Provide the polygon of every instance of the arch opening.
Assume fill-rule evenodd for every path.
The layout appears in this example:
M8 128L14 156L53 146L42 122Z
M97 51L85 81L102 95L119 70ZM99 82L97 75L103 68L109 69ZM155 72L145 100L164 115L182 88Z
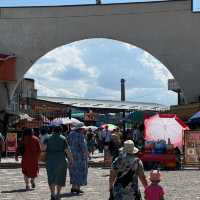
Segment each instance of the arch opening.
M26 73L25 77L36 79L36 86L38 89L38 96L53 96L78 98L101 99L120 100L120 79L123 78L126 80L126 100L140 102L152 102L167 105L177 104L177 97L174 92L168 91L167 84L167 80L174 77L173 76L164 65L145 50L127 43L115 40L103 38L94 38L77 41L63 46L60 46L44 55L39 58L33 65L30 70Z

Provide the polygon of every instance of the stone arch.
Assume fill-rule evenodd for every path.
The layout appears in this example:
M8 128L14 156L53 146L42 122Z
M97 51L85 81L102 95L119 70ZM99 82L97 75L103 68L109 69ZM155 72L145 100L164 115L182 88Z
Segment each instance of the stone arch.
M49 50L48 48L48 51L43 53L42 55L38 55L38 57L36 57L34 62L32 61L31 60L30 65L26 65L27 69L28 70L33 67L35 63L36 63L43 57L49 53L54 51L56 49L61 47L65 45L72 44L76 42L80 42L86 40L101 39L111 40L115 42L119 42L119 44L122 43L130 45L139 49L142 51L146 52L152 56L151 53L144 49L142 49L142 48L124 41L119 41L119 40L115 38L116 39L110 38L100 38L94 37L96 38L91 38L87 37L89 38L79 39L81 40L71 42L67 44L66 44L65 40L60 46L60 44L56 45L55 46L54 48ZM24 77L22 76L21 76L18 81L19 84L20 80ZM162 64L164 65L159 59L158 61ZM24 71L26 72L22 74L24 74L28 71ZM134 56L133 54L133 58L134 60ZM156 59L158 58L153 57ZM166 66L163 67L167 68ZM67 60L67 57L66 58ZM16 85L17 87L17 84Z
M17 82L38 58L58 46L87 38L109 38L129 43L141 48L149 52L166 66L179 83L185 95L187 102L193 102L197 101L200 94L199 75L199 68L200 62L199 58L200 42L199 38L200 32L199 23L200 15L192 13L191 8L191 0L182 0L178 1L167 1L161 2L139 3L100 5L72 6L42 7L12 8L0 8L0 52L7 53L15 53L17 57ZM10 83L11 94L16 84Z

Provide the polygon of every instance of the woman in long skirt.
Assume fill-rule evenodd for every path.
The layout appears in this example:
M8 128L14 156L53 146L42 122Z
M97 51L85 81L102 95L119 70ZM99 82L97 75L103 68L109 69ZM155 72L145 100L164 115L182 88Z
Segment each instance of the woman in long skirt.
M67 141L65 137L61 135L62 129L61 127L54 127L53 132L53 134L48 137L44 143L45 145L44 149L46 149L47 155L46 167L48 179L48 182L51 193L51 200L59 200L60 198L60 193L63 186L65 186L66 180L67 166L67 159L68 157L71 164L72 160L72 157L70 151L68 147ZM65 153L66 155L67 153L67 158L66 157Z
M70 133L68 137L68 142L72 153L73 159L73 163L70 167L69 169L70 175L70 182L72 185L71 192L78 193L83 193L83 191L79 188L82 186L87 185L88 165L88 157L87 144L86 139L84 134L84 130L82 129L83 123L79 123L81 124L77 124Z
M23 145L22 159L21 165L22 167L22 172L24 176L24 180L26 185L26 189L28 190L30 189L29 182L31 183L32 188L34 188L36 187L35 183L35 179L38 175L39 171L39 166L38 162L41 151L40 143L38 138L33 135L33 130L29 128L28 128L24 130L23 137L20 145ZM18 151L16 155L16 160L18 160L19 150L18 148Z

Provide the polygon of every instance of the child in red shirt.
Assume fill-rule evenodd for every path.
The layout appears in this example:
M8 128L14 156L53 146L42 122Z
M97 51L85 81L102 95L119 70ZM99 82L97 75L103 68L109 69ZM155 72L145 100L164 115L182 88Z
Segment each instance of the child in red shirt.
M145 190L145 199L148 200L164 200L164 191L163 189L159 184L161 177L159 170L155 170L151 171L150 175L150 179L151 183Z

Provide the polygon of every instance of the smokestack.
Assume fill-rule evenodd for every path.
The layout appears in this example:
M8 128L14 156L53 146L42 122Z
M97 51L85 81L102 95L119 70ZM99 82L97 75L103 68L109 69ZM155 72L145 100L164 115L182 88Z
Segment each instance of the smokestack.
M125 79L121 79L121 101L125 101Z

